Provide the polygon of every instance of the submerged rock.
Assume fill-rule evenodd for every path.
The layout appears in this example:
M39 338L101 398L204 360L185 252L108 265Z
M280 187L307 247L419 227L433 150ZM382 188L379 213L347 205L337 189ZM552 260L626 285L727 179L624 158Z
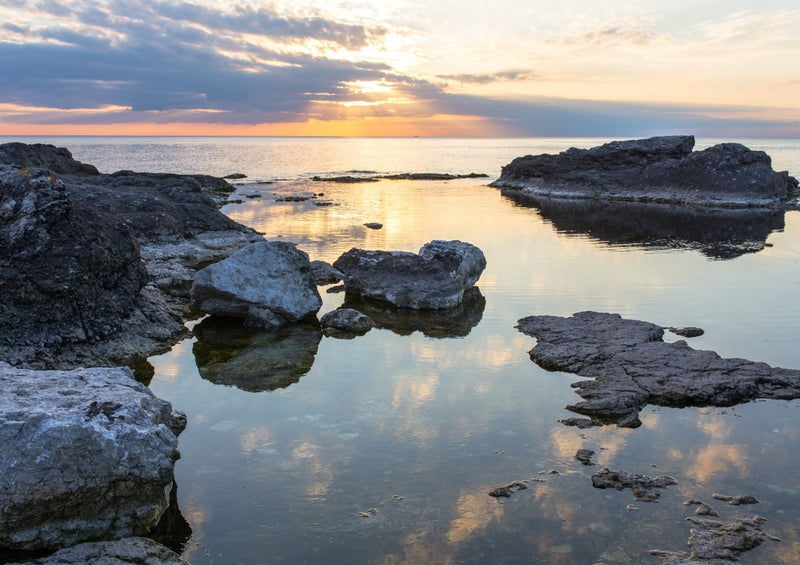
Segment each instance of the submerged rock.
M732 206L772 205L785 202L797 181L785 173L774 172L770 157L762 151L753 151L738 143L719 144L705 150L693 152L695 136L687 135L612 142L590 149L571 148L557 155L547 154L517 158L502 168L501 177L490 186L519 190L527 194L565 198L584 198L726 205Z
M800 397L800 370L773 368L766 364L740 359L724 359L712 351L693 350L683 341L668 344L662 341L664 331L661 326L642 321L622 319L619 315L593 312L581 312L567 318L552 316L532 316L519 320L518 330L537 338L537 344L530 352L531 359L545 370L569 372L594 379L577 382L572 385L584 401L566 407L570 410L624 427L639 426L638 412L648 403L666 406L728 406L758 398L792 399Z
M510 497L512 493L518 490L524 490L528 488L527 484L523 482L517 481L505 486L498 487L488 492L489 496L497 498L506 497Z
M104 565L189 565L178 554L151 539L139 537L132 537L119 540L83 543L56 552L49 556L24 562L28 565L85 565L89 564Z
M313 316L318 311L322 304L307 254L297 249L293 243L278 241L261 241L248 246L226 259L200 270L196 275L191 291L192 304L203 312L217 316L242 319L246 325L264 328L276 327Z
M89 540L146 534L155 526L168 506L175 461L178 457L177 436L186 425L186 415L172 410L170 403L155 397L148 388L134 380L131 371L125 368L80 369L72 371L36 371L17 369L0 362L0 445L4 446L0 452L0 547L26 550L58 548Z
M216 384L234 386L245 391L258 392L283 388L299 381L312 367L323 335L317 322L291 324L271 331L243 327L240 321L220 319L209 317L199 324L193 330L197 340L192 347L200 377Z
M347 293L357 295L363 298L387 302L400 308L431 310L452 308L462 302L465 291L474 286L486 266L486 260L481 250L473 245L459 241L448 241L436 240L424 245L418 254L403 252L369 251L353 248L334 262L333 266L344 274L344 283Z
M607 468L603 469L591 477L593 487L602 489L611 488L618 490L631 489L636 499L640 501L653 502L658 500L661 495L661 490L669 486L677 484L677 482L674 478L667 476L658 476L653 478L643 475L633 474L623 471L612 471Z

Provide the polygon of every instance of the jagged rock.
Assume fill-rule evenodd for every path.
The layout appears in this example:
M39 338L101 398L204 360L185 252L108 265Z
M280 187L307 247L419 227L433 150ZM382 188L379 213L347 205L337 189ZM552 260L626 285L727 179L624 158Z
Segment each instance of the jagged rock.
M197 272L191 291L192 304L203 312L216 316L241 318L247 326L267 328L276 327L313 316L323 304L312 273L308 255L292 243L279 241L262 241L251 244L228 258L207 267Z
M164 546L148 538L132 537L113 541L89 542L76 545L72 547L60 550L49 556L25 562L26 565L189 565L187 561L183 560L180 556ZM19 563L13 565L23 565Z
M565 371L592 378L572 385L584 401L568 406L570 410L624 427L635 427L641 424L637 414L647 403L668 406L728 406L757 398L800 399L800 370L773 368L766 364L740 359L724 359L712 351L693 350L683 340L668 344L662 341L664 331L661 326L642 321L624 319L616 314L581 312L570 317L532 316L519 320L518 330L537 338L537 344L530 352L531 359L540 366L550 371Z
M325 335L335 337L350 337L358 335L362 335L366 333L375 326L375 322L368 316L354 309L348 308L339 308L325 314L320 321Z
M517 481L505 486L498 487L488 492L489 496L497 498L504 497L510 497L512 493L518 490L524 490L529 487L523 482Z
M661 550L649 550L650 554L659 557L664 565L684 565L708 563L719 564L736 562L742 553L760 545L766 539L778 540L763 531L763 525L767 520L759 515L748 519L743 519L732 522L724 522L690 517L686 520L698 527L691 529L688 545L692 548L691 554Z
M319 325L315 322L289 324L272 331L268 331L245 327L235 321L209 317L196 326L193 331L197 339L192 348L201 378L220 385L234 386L246 391L258 392L287 387L296 382L312 368L322 335Z
M745 505L758 504L759 502L755 496L747 494L748 495L744 495L730 496L716 493L711 496L718 500L726 502L730 505L737 506L741 505Z
M146 534L156 524L168 505L177 451L177 436L186 425L186 415L172 410L170 403L155 397L149 389L133 379L131 370L126 368L100 368L69 371L36 371L16 369L0 361L0 449L0 547L19 549L56 549L84 541Z
M596 453L592 450L586 449L579 449L576 453L575 458L584 465L589 466L595 465L591 460L592 456Z
M770 205L785 202L794 183L788 175L773 171L770 157L762 151L753 151L740 144L732 143L719 144L705 150L693 152L694 136L655 137L646 139L613 142L590 149L571 148L557 155L548 154L520 157L502 168L501 177L490 186L520 190L524 193L563 198L599 198L603 199L728 205L735 206Z
M623 471L612 471L607 468L603 469L591 477L593 486L600 489L611 488L618 490L622 490L626 488L631 489L637 500L651 502L657 501L661 494L660 490L678 483L674 478L662 475L653 478L643 475L633 474Z
M344 284L347 292L369 299L387 302L400 308L421 309L446 309L459 305L462 301L466 290L474 286L486 266L486 260L481 250L471 244L458 241L435 240L422 246L418 254L403 252L369 251L354 248L345 253L334 262L333 266L344 274Z
M99 171L92 165L82 163L74 159L70 151L66 148L58 148L52 145L44 144L27 144L19 142L0 144L0 163L16 165L21 168L44 168L56 174L95 176L100 175Z

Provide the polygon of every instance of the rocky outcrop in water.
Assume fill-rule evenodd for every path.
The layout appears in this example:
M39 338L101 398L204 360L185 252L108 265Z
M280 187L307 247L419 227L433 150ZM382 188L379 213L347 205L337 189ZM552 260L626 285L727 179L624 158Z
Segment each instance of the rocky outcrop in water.
M314 316L322 304L307 254L299 250L292 243L279 241L261 241L248 246L226 259L198 271L191 290L191 302L201 311L214 316L240 318L250 327L273 328Z
M789 399L800 398L800 370L774 368L766 364L742 359L724 359L712 351L694 350L683 341L668 343L662 341L664 331L661 326L642 321L624 319L616 314L581 312L570 317L532 316L519 320L518 330L537 338L537 344L530 352L531 359L545 370L569 372L594 379L581 381L572 385L584 401L567 406L569 410L624 427L640 426L638 413L647 404L670 406L728 406L758 398Z
M459 241L448 241L436 240L422 246L418 254L403 252L369 251L354 248L340 256L332 265L343 273L346 292L367 299L387 302L399 308L429 310L448 309L459 305L463 300L465 291L475 285L486 266L486 260L481 250L473 245Z
M84 541L124 537L145 534L157 524L168 505L177 451L177 436L186 425L186 415L172 410L170 403L156 398L148 388L134 380L130 369L120 368L79 369L72 371L36 371L19 369L0 363L0 453L0 547L27 550L60 548Z
M91 542L79 544L72 547L60 550L49 556L25 562L25 565L189 565L178 554L151 539L139 537L133 537L115 541ZM11 565L23 565L20 563Z
M375 326L375 322L368 316L352 308L339 308L325 314L320 321L325 335L330 337L347 338L351 338L365 334Z
M762 151L753 151L738 143L719 144L702 151L693 151L695 141L693 136L665 136L646 139L612 142L590 149L571 148L557 155L547 154L519 157L501 169L501 177L490 186L520 191L524 194L562 198L580 198L734 206L759 206L780 204L787 201L790 191L797 189L798 181L784 172L774 172L770 157Z
M0 287L0 358L15 365L39 368L63 368L128 363L165 349L187 333L181 321L182 306L165 301L165 297L186 303L196 264L218 260L260 236L222 215L207 192L233 190L224 180L198 175L160 175L125 171L103 176L92 166L74 160L68 150L52 145L0 144ZM206 246L209 233L233 243L222 247ZM166 245L182 249L169 257L162 250ZM152 267L143 263L143 256L156 259Z

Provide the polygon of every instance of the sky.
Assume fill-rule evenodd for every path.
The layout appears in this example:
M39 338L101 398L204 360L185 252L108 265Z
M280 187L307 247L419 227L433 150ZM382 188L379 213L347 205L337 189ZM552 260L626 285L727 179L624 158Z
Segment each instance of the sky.
M0 135L271 135L532 137L537 136L588 136L631 137L678 133L712 137L800 137L800 7L796 0L662 0L599 2L595 0L291 0L0 0Z

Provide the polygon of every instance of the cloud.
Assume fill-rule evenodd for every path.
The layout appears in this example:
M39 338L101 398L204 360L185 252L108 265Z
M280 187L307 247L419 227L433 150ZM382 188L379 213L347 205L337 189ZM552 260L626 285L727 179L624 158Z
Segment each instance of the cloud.
M561 45L594 49L620 45L628 45L643 46L648 44L658 37L652 29L642 25L620 24L605 24L590 30L551 41Z
M445 74L437 75L437 78L449 81L453 81L461 83L482 85L500 82L527 81L540 81L546 78L531 71L522 71L508 70L493 73L481 74L470 74L466 73L458 74Z

